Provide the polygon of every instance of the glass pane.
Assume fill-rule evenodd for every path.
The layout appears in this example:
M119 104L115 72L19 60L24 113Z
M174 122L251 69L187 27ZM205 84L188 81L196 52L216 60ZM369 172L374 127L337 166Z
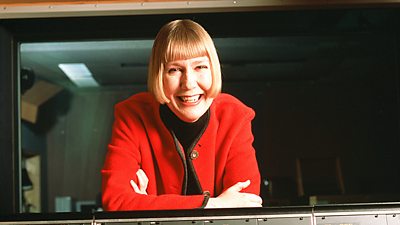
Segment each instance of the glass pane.
M306 205L313 203L326 203L371 202L400 200L397 157L399 144L397 54L394 47L395 39L390 35L317 35L297 36L289 35L249 37L220 37L214 39L221 61L223 77L223 90L237 97L256 111L256 117L253 122L254 144L263 181L261 192L265 206ZM23 167L28 171L24 184L25 210L30 212L87 211L100 209L101 183L100 173L110 137L114 104L133 94L146 90L146 77L148 60L153 40L104 40L94 41L21 43L21 66L26 74L22 81L22 144L24 155ZM320 188L332 190L325 185L340 185L342 189L338 192L318 196L318 182L305 175L321 169L307 167L307 171L296 170L305 166L296 167L296 159L317 160L329 158L340 158L340 164L333 163L333 168L326 168L331 174ZM83 77L68 76L66 72L81 70ZM307 187L309 179L313 181L311 190ZM34 76L34 82L30 82L30 76Z

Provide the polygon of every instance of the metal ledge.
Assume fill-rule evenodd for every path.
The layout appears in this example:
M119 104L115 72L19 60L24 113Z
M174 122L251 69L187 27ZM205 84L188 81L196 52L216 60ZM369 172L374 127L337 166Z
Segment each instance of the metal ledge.
M400 0L394 0L324 0L326 1L318 0L253 0L195 0L191 1L150 2L132 2L110 3L102 3L64 4L60 3L54 4L33 4L29 5L7 4L0 4L0 19L25 18L63 17L90 16L134 15L155 14L193 13L212 12L258 11L263 10L295 9L303 8L321 8L344 7L357 7L400 6Z

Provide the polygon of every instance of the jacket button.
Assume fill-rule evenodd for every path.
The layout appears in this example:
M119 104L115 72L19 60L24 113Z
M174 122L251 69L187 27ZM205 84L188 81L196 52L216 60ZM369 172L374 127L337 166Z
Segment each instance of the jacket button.
M197 150L193 150L190 154L190 158L193 160L199 157L199 152Z

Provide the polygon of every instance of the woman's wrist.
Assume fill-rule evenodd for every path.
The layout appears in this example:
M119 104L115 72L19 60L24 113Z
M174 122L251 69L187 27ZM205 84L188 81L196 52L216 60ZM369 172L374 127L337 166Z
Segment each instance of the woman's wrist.
M211 198L210 196L210 192L209 191L205 191L203 192L204 198L201 208L209 208L207 207L209 204L209 202Z
M218 208L218 199L216 198L209 198L207 203L205 207L206 208Z

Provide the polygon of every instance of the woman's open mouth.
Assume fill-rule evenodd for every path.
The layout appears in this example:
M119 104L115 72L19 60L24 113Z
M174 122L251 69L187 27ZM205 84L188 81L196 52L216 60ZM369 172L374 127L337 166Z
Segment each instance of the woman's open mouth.
M199 95L185 96L178 96L179 99L184 103L197 103L200 99L202 95L200 93Z

